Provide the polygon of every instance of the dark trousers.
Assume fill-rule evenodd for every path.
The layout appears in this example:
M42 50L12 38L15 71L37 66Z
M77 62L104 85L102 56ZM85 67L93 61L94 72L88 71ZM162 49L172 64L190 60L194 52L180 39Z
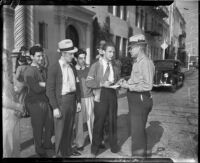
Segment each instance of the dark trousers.
M28 103L27 104L27 108L30 114L31 118L31 122L33 130L33 134L35 145L35 149L36 153L41 154L45 154L45 149L51 149L52 147L51 138L53 134L53 116L52 111L48 103L43 101L38 101L40 102ZM43 137L44 135L44 140L42 139Z
M54 118L54 122L55 138L56 151L56 155L60 155L64 157L67 157L71 155L72 151L72 146L73 128L76 110L76 107L75 94L68 94L63 96L62 97L62 105L60 108L60 112L61 110L62 117L58 119L56 118Z
M146 157L147 143L146 126L148 115L151 110L153 105L153 101L151 97L150 92L138 93L140 92L129 92L129 90L127 94L128 100L129 109L130 119L131 134L132 140L132 155L135 156L139 156Z
M106 88L102 88L101 90L100 103L95 102L94 109L94 120L93 135L93 139L91 148L91 152L94 154L97 154L99 147L103 139L103 135L104 125L106 118L106 116L108 116L109 132L109 142L111 150L111 152L115 153L119 151L119 147L117 143L117 106L118 108L117 99L117 95L115 90Z

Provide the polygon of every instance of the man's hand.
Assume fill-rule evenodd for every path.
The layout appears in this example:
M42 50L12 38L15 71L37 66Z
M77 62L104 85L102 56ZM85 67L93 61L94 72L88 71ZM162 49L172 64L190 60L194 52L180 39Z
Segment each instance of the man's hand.
M120 84L122 88L124 88L128 89L129 87L129 86L125 80L120 83Z
M122 78L115 83L120 85L126 80Z
M39 84L41 87L45 87L46 85L46 83L44 82L39 82Z
M100 86L102 87L109 88L109 86L113 83L109 81L106 81L102 84L101 82Z
M81 106L80 102L78 103L77 104L77 112L76 110L77 113L81 111Z
M60 118L62 116L60 110L57 108L53 110L54 119L55 118Z

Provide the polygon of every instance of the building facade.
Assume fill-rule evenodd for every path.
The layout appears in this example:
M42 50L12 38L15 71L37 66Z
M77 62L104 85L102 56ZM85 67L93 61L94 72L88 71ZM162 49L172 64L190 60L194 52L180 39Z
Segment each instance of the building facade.
M11 52L19 48L24 45L29 47L38 43L43 46L49 59L50 65L54 63L58 59L57 50L57 44L60 40L68 38L72 39L75 46L85 49L87 53L86 63L90 64L95 57L94 50L98 40L94 41L96 36L94 23L95 17L100 28L104 28L104 34L108 34L110 39L115 43L116 49L116 57L118 58L123 57L128 55L128 38L133 35L142 33L146 36L148 44L147 54L152 60L160 59L164 59L163 55L165 51L160 46L165 42L169 43L169 21L166 21L169 15L169 11L167 6L107 6L38 6L34 6L18 6L14 9L10 8L10 6L4 6L4 48Z
M199 2L195 0L187 1L181 2L183 1L177 0L175 2L177 7L187 23L185 28L186 34L187 35L185 39L185 46L187 59L185 60L188 62L198 63L199 49L199 32L198 34L199 26L199 8L198 6Z

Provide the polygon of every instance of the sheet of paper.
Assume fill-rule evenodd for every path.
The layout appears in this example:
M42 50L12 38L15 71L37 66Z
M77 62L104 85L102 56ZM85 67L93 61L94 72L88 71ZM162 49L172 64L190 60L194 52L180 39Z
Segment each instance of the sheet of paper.
M108 87L111 88L115 89L121 86L117 84L113 85Z

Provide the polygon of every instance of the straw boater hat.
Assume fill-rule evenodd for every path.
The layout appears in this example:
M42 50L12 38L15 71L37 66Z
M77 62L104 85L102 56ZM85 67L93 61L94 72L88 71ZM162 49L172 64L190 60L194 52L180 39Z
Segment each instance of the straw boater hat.
M138 35L131 36L129 39L129 43L128 47L139 45L143 44L147 44L145 37L143 34L136 34Z
M73 46L73 44L72 40L68 39L67 39L60 41L58 44L58 50L56 51L61 52L66 51L70 53L74 53L78 51L78 49L77 48Z

